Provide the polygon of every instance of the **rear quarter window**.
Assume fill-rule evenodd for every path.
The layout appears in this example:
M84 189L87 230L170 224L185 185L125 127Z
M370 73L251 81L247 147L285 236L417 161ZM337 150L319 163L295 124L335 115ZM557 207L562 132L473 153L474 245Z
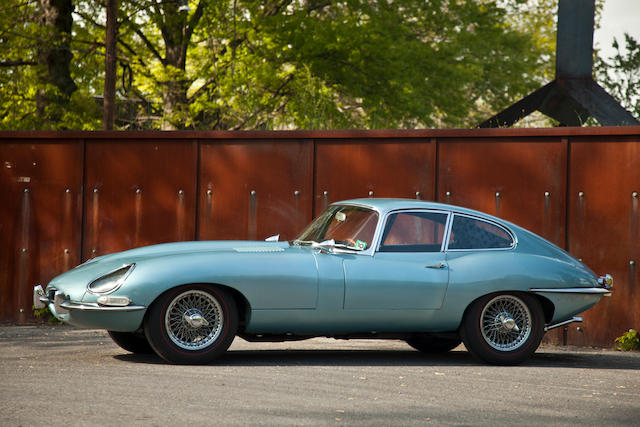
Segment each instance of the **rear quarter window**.
M514 239L508 231L494 223L471 217L456 214L454 217L448 244L448 249L453 250L495 249L508 249L514 247Z

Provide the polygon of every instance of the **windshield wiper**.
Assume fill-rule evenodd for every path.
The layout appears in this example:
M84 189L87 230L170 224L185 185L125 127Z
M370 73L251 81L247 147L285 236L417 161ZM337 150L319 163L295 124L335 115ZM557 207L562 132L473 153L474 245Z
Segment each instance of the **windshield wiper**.
M364 249L352 246L346 244L338 243L334 243L332 246L336 248L345 249L355 251L360 251L364 250Z
M363 249L341 243L337 243L332 239L323 241L319 243L315 241L306 241L297 239L292 241L292 244L300 246L309 246L317 248L321 248L325 249L330 248L336 248L349 250L354 251L362 251Z
M312 241L308 241L297 239L296 239L292 241L292 243L293 245L300 246L312 245L318 242Z

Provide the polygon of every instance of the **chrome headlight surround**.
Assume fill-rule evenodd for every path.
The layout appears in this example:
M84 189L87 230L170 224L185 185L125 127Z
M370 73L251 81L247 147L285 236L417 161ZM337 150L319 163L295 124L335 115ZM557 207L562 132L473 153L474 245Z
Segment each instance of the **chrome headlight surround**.
M130 264L118 268L106 274L101 276L88 284L87 287L88 292L98 295L105 295L114 292L122 286L135 267L135 263Z

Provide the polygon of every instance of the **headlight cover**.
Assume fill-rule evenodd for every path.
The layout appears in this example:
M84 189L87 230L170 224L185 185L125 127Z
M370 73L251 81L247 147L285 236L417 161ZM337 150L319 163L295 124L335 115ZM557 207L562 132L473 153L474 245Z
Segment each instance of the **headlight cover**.
M135 262L119 268L96 279L87 286L87 290L92 293L101 295L111 293L117 290L122 285L133 270L135 266Z

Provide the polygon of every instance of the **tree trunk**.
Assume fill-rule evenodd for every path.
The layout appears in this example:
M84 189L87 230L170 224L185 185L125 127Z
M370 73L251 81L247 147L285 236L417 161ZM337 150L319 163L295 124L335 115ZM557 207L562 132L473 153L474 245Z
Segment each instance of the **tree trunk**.
M162 130L169 130L183 129L186 123L188 104L187 92L189 84L185 75L187 50L194 30L202 16L206 2L200 1L195 11L190 16L187 11L180 9L180 2L163 2L163 21L160 26L165 48L164 66L169 69L169 75L176 76L163 83L163 113Z
M105 76L103 106L103 130L112 130L114 126L115 116L115 105L116 71L117 60L116 51L117 25L117 20L118 0L107 0L106 9L106 34L105 43L106 47L105 64Z
M45 28L44 41L43 46L39 49L38 60L43 69L39 77L42 84L55 86L55 91L44 88L37 93L37 115L46 122L55 123L61 116L72 94L77 88L70 74L70 63L73 56L70 49L73 5L71 0L40 0L42 23ZM49 108L53 104L59 108Z

